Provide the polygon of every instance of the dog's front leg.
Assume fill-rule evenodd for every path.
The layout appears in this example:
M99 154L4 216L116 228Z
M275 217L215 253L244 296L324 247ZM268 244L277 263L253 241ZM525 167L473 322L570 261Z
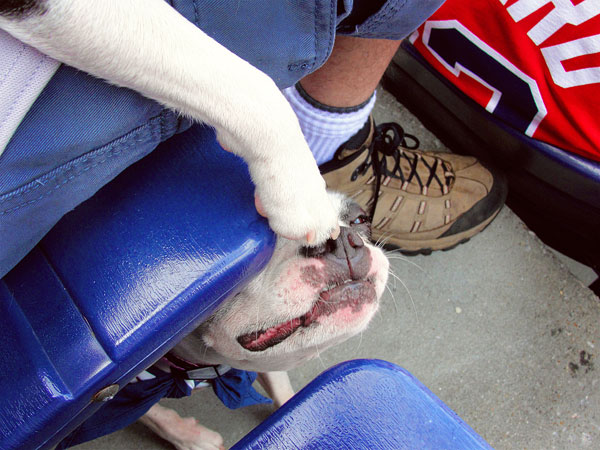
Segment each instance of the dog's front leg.
M54 58L120 86L131 88L183 114L213 126L221 143L228 149L245 159L256 187L257 208L267 216L274 232L293 239L306 239L318 244L337 232L337 215L326 193L325 185L291 108L272 80L266 75L226 49L189 22L163 0L43 0L0 4L0 28Z
M222 437L217 433L197 423L193 417L183 418L175 411L169 408L163 407L157 403L151 407L149 411L137 421L145 425L163 439L169 442L179 450L225 450Z
M275 408L279 408L291 398L295 393L291 385L287 372L283 371L278 371L276 372L272 372L258 373L257 379L269 396L273 401Z

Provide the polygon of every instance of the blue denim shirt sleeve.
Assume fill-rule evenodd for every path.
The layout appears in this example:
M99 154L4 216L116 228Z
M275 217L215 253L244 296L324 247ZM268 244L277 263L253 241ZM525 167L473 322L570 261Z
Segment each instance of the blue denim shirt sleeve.
M333 47L337 22L337 0L276 1L270 0L236 1L226 0L172 0L171 4L184 16L207 34L236 54L269 75L280 88L289 87L320 66L327 60Z

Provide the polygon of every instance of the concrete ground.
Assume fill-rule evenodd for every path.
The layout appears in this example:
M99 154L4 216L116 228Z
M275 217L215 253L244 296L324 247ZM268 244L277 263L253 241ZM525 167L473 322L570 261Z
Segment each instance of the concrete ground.
M401 281L391 280L379 313L365 333L290 374L294 387L298 390L325 369L341 361L357 358L378 358L393 362L409 370L496 449L600 449L600 370L596 370L600 344L600 300L585 286L595 279L590 269L558 256L541 242L506 206L494 222L479 236L451 251L409 258L391 254L393 271ZM164 401L164 405L175 409L185 416L194 416L203 424L221 433L230 447L269 414L269 406L256 406L234 411L227 410L208 389L186 399ZM78 447L82 450L103 449L167 449L171 447L142 426L135 424L124 430ZM439 142L385 92L380 91L375 118L380 122L393 119L422 140L421 148L445 150Z

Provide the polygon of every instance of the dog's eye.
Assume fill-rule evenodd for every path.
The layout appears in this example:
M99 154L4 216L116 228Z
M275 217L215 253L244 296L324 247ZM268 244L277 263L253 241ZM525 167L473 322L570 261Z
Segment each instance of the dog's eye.
M368 217L364 215L361 215L359 216L351 222L351 224L356 225L360 225L365 223L368 222L369 218Z

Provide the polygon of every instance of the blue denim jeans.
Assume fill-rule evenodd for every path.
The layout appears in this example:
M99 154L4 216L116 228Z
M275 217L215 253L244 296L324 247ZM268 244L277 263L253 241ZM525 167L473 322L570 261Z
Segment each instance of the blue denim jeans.
M127 167L153 150L160 142L189 127L190 123L160 105L129 90L115 87L67 66L62 65L27 114L0 157L0 278L5 274L34 247L62 216L88 198ZM352 10L353 0L343 0L338 8L338 0L320 0L296 2L269 0L240 1L226 0L170 0L171 5L213 38L272 77L280 88L291 86L324 63L331 52L335 38L337 25ZM442 4L444 0L388 0L379 11L351 30L344 30L343 34L371 38L401 39L415 29Z

